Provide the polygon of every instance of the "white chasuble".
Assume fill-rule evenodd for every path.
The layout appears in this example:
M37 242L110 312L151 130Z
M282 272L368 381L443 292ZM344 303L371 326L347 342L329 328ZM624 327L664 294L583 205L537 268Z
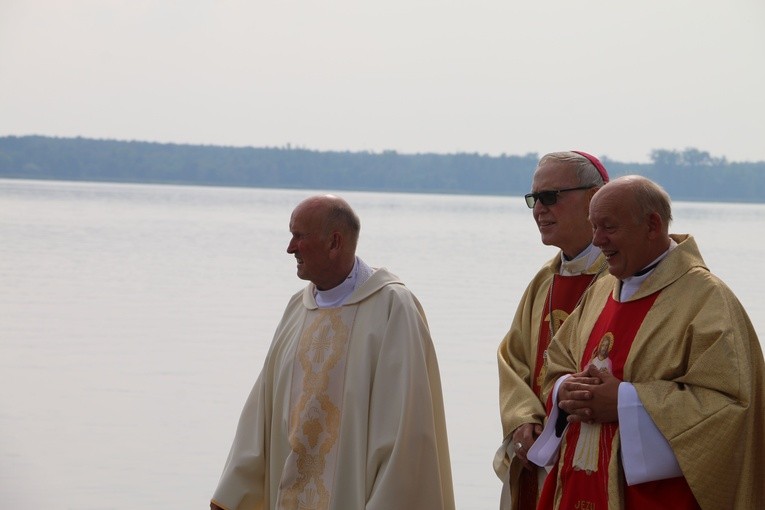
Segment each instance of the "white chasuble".
M320 510L329 508L332 497L341 419L348 345L357 306L346 306L337 308L318 309L307 312L294 363L291 390L289 436L291 452L286 460L279 486L278 509Z
M388 510L393 509L454 510L454 503L444 409L437 359L423 309L417 299L394 274L379 268L338 307L318 307L315 285L311 284L292 296L278 325L262 369L243 408L232 446L212 501L225 510L325 509L330 510Z

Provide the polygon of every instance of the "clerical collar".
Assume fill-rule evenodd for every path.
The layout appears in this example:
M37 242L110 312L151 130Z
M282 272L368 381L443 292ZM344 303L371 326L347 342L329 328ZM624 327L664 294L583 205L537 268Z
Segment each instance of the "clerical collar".
M637 272L632 276L634 277L638 277L646 275L654 269L655 269L658 264L659 264L660 260L653 263L641 270Z
M620 295L620 301L622 302L628 300L637 291L640 286L648 277L664 258L677 246L677 242L672 239L671 240L669 248L644 268L637 272L632 276L622 280Z
M326 308L337 307L343 304L352 293L357 288L367 280L374 271L358 257L356 257L353 267L349 274L344 281L334 288L326 290L315 290L315 297L317 305L321 308Z
M595 262L601 253L600 249L591 244L574 258L570 260L567 259L561 250L560 254L561 262L559 273L563 276L573 276L585 273Z

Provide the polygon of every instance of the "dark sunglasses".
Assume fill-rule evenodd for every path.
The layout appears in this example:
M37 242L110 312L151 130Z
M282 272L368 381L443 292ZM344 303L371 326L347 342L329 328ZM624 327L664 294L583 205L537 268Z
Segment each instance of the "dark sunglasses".
M581 186L579 187L569 188L557 190L549 190L526 194L525 199L526 203L529 208L533 208L537 200L541 201L542 205L549 206L556 204L558 199L558 194L569 191L590 189L595 186Z

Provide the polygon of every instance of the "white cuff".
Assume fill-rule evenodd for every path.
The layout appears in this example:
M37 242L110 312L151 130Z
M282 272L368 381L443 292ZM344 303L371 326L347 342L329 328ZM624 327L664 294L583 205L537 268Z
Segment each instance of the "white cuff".
M623 382L619 384L618 403L618 416L622 459L626 481L629 486L645 482L682 476L682 472L674 453L669 443L657 427L643 405L633 385L627 382Z
M560 384L571 375L566 375L559 378L555 383L552 394L552 407L543 431L529 450L526 457L532 462L538 466L549 468L556 463L559 447L566 430L564 430L559 438L555 433L557 419L559 414L557 394Z

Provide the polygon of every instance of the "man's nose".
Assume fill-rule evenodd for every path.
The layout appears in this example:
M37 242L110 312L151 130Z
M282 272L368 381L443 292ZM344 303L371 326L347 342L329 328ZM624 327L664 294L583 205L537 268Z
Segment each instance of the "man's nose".
M592 242L594 246L598 247L603 245L605 241L605 236L603 235L601 230L597 229L593 229L593 237Z

